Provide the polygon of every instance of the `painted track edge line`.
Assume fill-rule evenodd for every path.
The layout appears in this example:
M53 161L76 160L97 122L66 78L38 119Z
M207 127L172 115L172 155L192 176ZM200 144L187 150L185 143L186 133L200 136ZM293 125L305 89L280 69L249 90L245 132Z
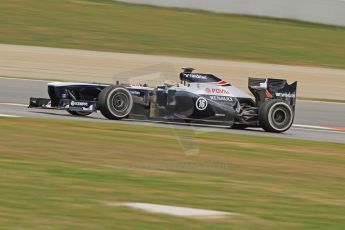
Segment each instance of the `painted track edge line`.
M328 131L332 131L341 133L345 132L345 127L333 127L323 126L309 125L297 124L293 124L292 127L294 128L298 128L310 130L315 130ZM23 107L27 107L29 105L17 103L12 103L0 102L0 105L17 106ZM161 123L173 124L177 124L174 122L163 122ZM150 121L156 123L160 123L160 121ZM135 119L130 119L128 120L132 120L136 121ZM18 116L16 117L20 117L22 116ZM218 127L222 127L224 126L220 126ZM202 126L201 124L200 126Z
M8 117L15 118L24 117L22 116L12 115L4 114L0 114L0 117Z
M0 80L3 79L8 80L12 80L27 81L43 82L53 82L53 80L36 79L27 78L13 77L0 76Z
M0 105L17 106L24 107L28 107L28 105L27 104L15 103L0 102Z
M323 126L307 125L297 124L293 124L295 125L291 125L293 126L291 127L304 129L311 130L328 131L343 133L345 132L345 128L341 127L333 127Z

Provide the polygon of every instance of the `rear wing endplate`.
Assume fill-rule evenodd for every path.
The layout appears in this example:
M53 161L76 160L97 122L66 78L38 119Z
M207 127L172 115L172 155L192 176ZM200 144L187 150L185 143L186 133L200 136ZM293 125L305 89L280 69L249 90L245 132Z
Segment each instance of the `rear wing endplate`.
M249 78L248 83L248 87L254 96L255 97L257 106L259 106L265 101L273 99L280 99L285 101L290 104L293 109L295 109L296 102L297 84L297 80L291 84L287 84L287 80L282 79L264 78Z

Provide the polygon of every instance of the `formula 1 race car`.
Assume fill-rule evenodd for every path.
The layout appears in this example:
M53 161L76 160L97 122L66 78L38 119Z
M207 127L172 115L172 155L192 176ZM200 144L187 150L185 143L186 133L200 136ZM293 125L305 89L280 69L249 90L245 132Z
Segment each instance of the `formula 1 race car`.
M277 79L249 78L248 87L254 97L211 74L193 73L193 68L184 68L180 75L180 83L168 83L152 88L145 85L122 85L118 83L113 85L93 83L76 83L58 82L48 83L48 89L49 99L39 98L30 98L29 108L54 109L63 109L76 116L86 116L99 110L106 118L117 120L128 118L149 120L183 122L216 125L224 125L229 127L242 129L248 127L260 127L269 132L283 132L289 129L293 123L295 110L297 81L289 85L286 80Z

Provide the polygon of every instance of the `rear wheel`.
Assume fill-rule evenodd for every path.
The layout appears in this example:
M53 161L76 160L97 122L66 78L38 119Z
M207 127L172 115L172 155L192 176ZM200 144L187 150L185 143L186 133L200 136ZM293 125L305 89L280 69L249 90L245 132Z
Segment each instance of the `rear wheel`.
M68 110L66 111L72 115L77 116L86 116L92 114L92 112L82 111L74 111Z
M294 118L294 114L292 109L290 105L283 101L274 99L275 100L270 100L263 103L260 108L259 111L259 121L262 128L266 131L279 133L287 131L291 126L293 122Z
M101 112L106 118L111 119L117 120L122 119L128 117L133 107L133 99L131 94L126 88L115 86L109 86L101 91L101 92L98 96L98 107Z

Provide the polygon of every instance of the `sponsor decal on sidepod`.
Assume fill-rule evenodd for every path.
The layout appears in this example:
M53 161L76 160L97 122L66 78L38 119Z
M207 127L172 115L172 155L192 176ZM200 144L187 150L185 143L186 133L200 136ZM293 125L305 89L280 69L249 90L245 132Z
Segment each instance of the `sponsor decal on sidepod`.
M205 110L206 109L208 104L207 99L203 97L199 97L196 102L196 108L201 111Z
M230 94L230 91L225 89L217 88L206 88L205 90L206 92L212 94L210 93L217 94Z
M233 101L233 98L228 96L210 96L211 101L212 100L219 101Z

